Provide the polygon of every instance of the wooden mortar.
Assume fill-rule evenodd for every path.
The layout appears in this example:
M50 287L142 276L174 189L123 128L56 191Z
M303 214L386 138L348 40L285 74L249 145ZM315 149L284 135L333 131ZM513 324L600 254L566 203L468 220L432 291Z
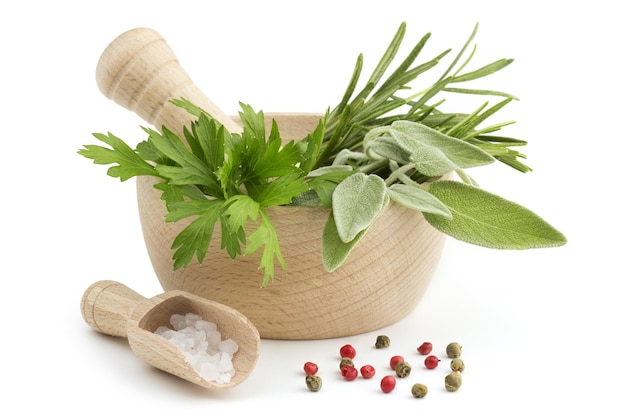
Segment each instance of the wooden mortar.
M323 268L321 254L322 232L330 211L326 208L281 206L270 208L268 212L277 231L282 252L288 269L286 274L278 265L275 279L264 288L260 287L262 276L257 253L232 260L220 247L220 228L216 227L208 253L201 265L195 261L186 268L174 271L171 246L174 238L189 222L165 223L166 209L158 190L154 189L155 178L139 177L136 182L140 218L145 242L152 265L164 290L181 290L208 298L238 310L251 320L263 338L282 339L316 339L348 336L376 330L394 323L408 315L415 307L433 276L445 242L445 236L430 226L421 213L394 203L389 204L340 268L330 273ZM98 64L97 81L102 92L109 98L135 112L159 130L163 125L179 134L194 118L167 101L173 98L185 98L204 109L233 132L240 131L240 125L220 111L193 83L164 39L152 29L139 28L123 33L106 48ZM313 114L266 114L267 124L274 118L279 125L282 137L288 140L302 138L314 128L321 116Z

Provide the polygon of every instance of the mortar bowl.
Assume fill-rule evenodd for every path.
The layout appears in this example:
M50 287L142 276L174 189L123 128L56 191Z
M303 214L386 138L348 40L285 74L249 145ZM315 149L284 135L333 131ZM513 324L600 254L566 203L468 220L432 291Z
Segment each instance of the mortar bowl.
M274 280L261 287L263 271L259 270L260 252L232 259L220 247L220 227L216 227L208 252L202 263L195 260L186 267L174 271L171 246L175 238L191 220L165 223L166 207L154 185L157 179L150 177L137 177L138 206L144 240L152 266L164 291L181 290L207 298L234 308L246 316L257 328L262 339L305 340L345 337L377 330L399 321L413 311L426 290L434 274L445 243L445 236L428 224L421 213L392 202L386 208L354 249L344 264L333 272L326 271L322 263L322 233L331 209L322 207L282 206L269 208L268 213L275 227L287 271L277 266ZM266 115L266 122L275 119L284 138L301 138L315 128L320 116L310 114L275 113Z

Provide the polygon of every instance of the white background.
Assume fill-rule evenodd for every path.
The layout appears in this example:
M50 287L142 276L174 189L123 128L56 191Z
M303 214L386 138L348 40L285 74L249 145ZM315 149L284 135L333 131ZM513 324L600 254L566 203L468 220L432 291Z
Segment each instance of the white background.
M303 415L333 411L364 415L399 412L409 415L568 415L572 414L615 415L623 413L624 299L624 215L623 190L624 132L623 17L614 2L598 0L594 2L412 1L309 2L247 1L153 1L96 2L42 1L3 2L0 8L1 201L2 355L0 408L19 416L47 412L160 416L174 413ZM125 340L100 335L83 323L79 307L82 292L95 280L117 279L147 297L161 293L143 245L136 208L133 181L121 184L75 152L85 143L95 143L90 133L111 131L134 144L144 138L141 119L102 96L95 83L95 66L101 52L118 34L136 27L152 27L166 38L193 79L226 113L235 113L241 100L265 111L322 111L339 100L359 52L365 54L366 70L372 68L402 21L408 24L405 49L432 31L424 58L450 48L460 48L476 22L480 22L474 66L504 57L516 59L515 63L480 86L508 91L520 98L497 119L518 121L505 132L530 141L524 150L534 171L523 175L500 165L470 172L484 188L534 210L569 237L563 248L503 253L449 240L432 284L413 314L393 326L368 334L333 340L291 342L262 340L260 359L253 373L242 385L228 391L212 392L156 370L136 359ZM445 369L425 371L414 348L424 340L432 341L438 354L453 340L463 342L466 367L462 389L453 395L442 390ZM359 350L358 363L372 362L380 372L374 380L341 381L337 368L338 348L350 342ZM415 367L410 381L401 380L393 394L382 395L377 384L391 353L404 355ZM319 362L324 389L314 394L305 389L302 366L308 360ZM430 386L431 393L422 401L411 398L410 384L420 381ZM371 348L377 334L385 333L393 340L389 352Z

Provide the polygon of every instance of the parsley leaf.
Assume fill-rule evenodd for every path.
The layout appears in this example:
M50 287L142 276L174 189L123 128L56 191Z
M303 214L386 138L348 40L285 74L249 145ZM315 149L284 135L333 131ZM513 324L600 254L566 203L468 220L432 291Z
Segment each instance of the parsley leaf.
M219 126L204 113L199 116L197 123L192 124L192 129L191 133L186 127L184 131L185 139L190 146L194 155L198 156L207 167L214 173L224 162L224 142L228 133L223 126Z
M196 200L191 205L182 202L183 206L175 204L172 211L177 214L167 219L172 222L172 218L186 217L181 215L185 209L187 214L190 214L189 209L194 207L193 214L199 214L197 218L193 221L178 234L172 245L172 249L176 249L173 256L174 264L174 270L187 266L192 260L195 254L199 262L202 262L208 250L216 221L219 219L221 210L222 202L218 200L206 200L203 204Z
M542 219L525 208L479 189L476 183L464 170L498 161L522 172L532 170L521 161L527 157L516 148L526 145L526 141L494 134L511 121L482 126L487 120L517 98L510 94L494 90L467 88L465 83L485 77L508 66L513 59L501 59L473 70L464 71L475 54L473 43L478 25L449 65L435 82L409 95L403 94L418 76L437 66L451 50L447 50L418 64L414 64L431 35L426 33L385 80L407 30L403 22L361 91L356 90L363 68L363 56L359 55L347 88L338 105L328 110L315 129L300 141L283 143L276 121L267 122L266 115L241 102L239 115L243 128L230 131L202 109L184 98L170 100L197 119L189 126L184 126L182 139L164 125L161 132L144 128L149 137L133 149L113 134L93 134L98 140L109 146L86 145L78 152L98 164L111 165L107 174L123 181L138 175L154 176L162 180L155 185L168 209L166 221L171 222L187 219L191 221L174 240L174 269L187 266L195 258L202 262L210 245L217 221L221 228L221 247L233 258L263 249L259 267L264 270L263 286L274 278L276 262L286 270L275 229L266 208L281 205L321 205L333 208L322 237L323 263L329 272L338 268L390 200L422 212L429 223L446 234L468 242L489 247L513 249L565 245L565 237ZM485 103L471 111L444 111L439 93L502 97L496 104ZM455 171L463 182L430 181Z
M144 175L157 175L153 166L148 163L139 156L136 151L129 146L122 140L116 136L110 133L108 135L96 133L93 136L112 147L110 149L99 145L84 145L83 149L77 151L80 155L93 160L95 164L107 165L112 164L117 164L108 169L107 174L112 177L118 177L122 182L135 176Z
M222 248L225 248L231 257L234 258L242 253L241 249L241 245L246 243L245 229L249 218L255 222L258 216L259 204L247 195L240 194L229 198L224 202L221 220L222 228Z
M264 270L263 286L274 278L276 261L285 268L276 232L269 217L264 209L273 206L289 204L297 197L311 189L300 166L306 156L319 151L324 126L311 136L309 146L303 147L293 141L283 144L277 125L273 120L268 134L265 128L265 115L242 103L240 115L244 130L240 133L231 133L200 109L184 99L171 101L198 117L190 125L183 128L184 140L165 126L159 131L143 127L149 138L133 149L114 135L93 134L97 138L110 146L86 145L79 153L99 164L117 164L108 169L109 175L123 180L140 175L151 175L162 179L154 187L160 190L168 211L165 220L169 223L191 218L191 222L176 236L172 245L174 270L190 265L194 258L201 263L206 255L218 221L221 228L221 246L232 258L264 248L259 267ZM249 237L247 231L250 226L256 227Z
M168 180L168 183L176 185L183 185L194 184L205 187L211 193L219 192L220 188L216 177L213 171L197 156L188 149L180 138L164 126L162 134L150 129L145 129L150 135L148 140L156 149L176 163L176 165L171 165L157 164L156 169L159 174Z
M248 245L245 252L246 255L254 252L262 246L264 247L261 259L261 266L264 270L263 285L265 285L275 276L274 265L276 259L283 269L287 270L285 262L281 253L277 235L271 220L263 208L260 212L261 220L257 229L250 235Z
M258 195L257 198L262 207L267 207L290 204L294 198L309 190L309 185L304 182L304 178L298 174L294 173L281 176L266 184Z

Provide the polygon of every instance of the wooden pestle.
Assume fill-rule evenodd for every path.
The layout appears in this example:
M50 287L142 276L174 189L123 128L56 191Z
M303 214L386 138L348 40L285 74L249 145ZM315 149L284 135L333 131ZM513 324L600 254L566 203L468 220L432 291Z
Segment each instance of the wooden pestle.
M203 109L232 133L240 133L243 128L215 105L193 82L187 73L181 66L176 56L163 37L157 32L148 28L136 28L123 33L111 42L101 55L96 68L96 81L103 94L125 108L134 112L157 129L161 130L163 125L180 135L183 125L187 125L196 118L184 110L169 102L169 100L184 98Z

